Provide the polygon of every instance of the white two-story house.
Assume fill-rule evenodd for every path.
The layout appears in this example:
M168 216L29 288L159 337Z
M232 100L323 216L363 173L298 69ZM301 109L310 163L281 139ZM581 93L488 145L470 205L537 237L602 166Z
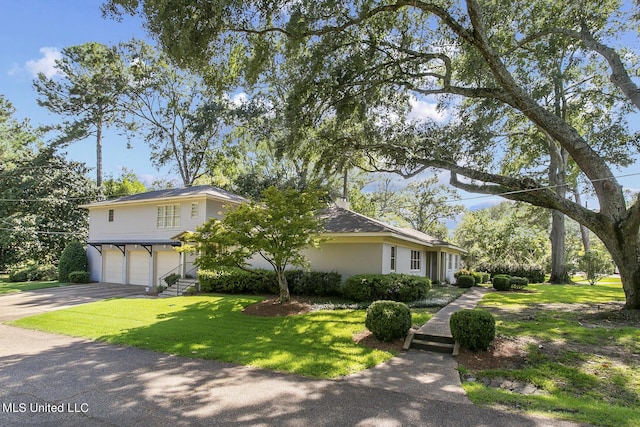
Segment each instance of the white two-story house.
M182 245L178 235L185 231L193 231L211 217L221 218L226 207L240 204L246 202L244 198L210 186L197 186L148 192L90 204L82 207L89 209L89 235L87 243L87 250L91 280L101 282L141 285L151 286L158 283L161 278L170 274L194 274L194 255L180 254L174 248Z
M226 209L248 201L244 198L211 186L199 186L148 192L82 206L89 210L89 235L87 246L91 281L151 286L159 284L168 274L197 275L194 266L195 255L179 253L174 249L182 245L180 238L186 231L193 231L211 217L221 218ZM429 277L433 280L454 282L453 273L461 267L460 256L465 250L412 229L394 227L351 211L345 207L332 206L321 213L325 220L324 243L318 248L310 248L304 251L314 271L338 271L344 278L361 273L405 273ZM271 268L257 257L253 261L253 267Z

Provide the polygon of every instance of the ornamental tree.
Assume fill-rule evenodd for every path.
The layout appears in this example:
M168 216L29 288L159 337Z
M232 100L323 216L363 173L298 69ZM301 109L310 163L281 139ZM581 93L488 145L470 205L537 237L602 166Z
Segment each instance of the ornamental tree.
M308 267L308 261L301 251L309 247L317 247L321 241L322 219L316 214L320 206L321 194L315 191L301 192L292 189L280 190L274 187L270 187L263 192L262 201L246 203L228 211L222 219L211 218L186 239L193 242L186 250L197 250L200 254L196 262L200 268L213 269L219 266L234 266L249 270L250 259L257 256L269 263L276 274L279 287L279 299L281 303L290 302L290 294L284 271L289 266Z

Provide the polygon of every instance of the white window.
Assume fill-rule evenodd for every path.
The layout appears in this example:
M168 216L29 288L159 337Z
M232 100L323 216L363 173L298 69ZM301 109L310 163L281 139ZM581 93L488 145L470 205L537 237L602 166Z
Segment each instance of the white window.
M157 213L157 228L175 228L180 226L180 204L174 205L168 205L158 206Z
M410 268L414 271L416 270L420 270L421 268L421 251L411 250Z
M451 270L453 267L452 263L453 259L453 255L452 254L448 254L448 264L447 269Z
M390 268L390 271L396 271L396 248L395 246L391 246Z
M191 218L198 218L199 214L199 204L196 202L191 204Z
M108 222L114 222L114 209L109 209L108 212Z

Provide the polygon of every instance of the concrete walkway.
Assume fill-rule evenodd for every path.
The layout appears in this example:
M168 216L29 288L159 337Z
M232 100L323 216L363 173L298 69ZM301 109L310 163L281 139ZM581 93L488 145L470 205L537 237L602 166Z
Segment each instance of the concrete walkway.
M418 329L417 333L433 335L445 337L452 337L449 324L450 317L453 313L462 309L473 309L486 293L490 291L490 288L480 287L474 287L454 301L449 304L439 311L426 323L422 327Z
M89 426L311 426L486 426L505 427L576 426L577 424L510 413L470 404L460 387L454 359L450 356L409 351L369 370L336 380L320 380L213 361L186 358L144 350L17 328L0 324L0 425L15 426L40 425ZM8 296L0 296L0 310L6 309ZM26 306L33 305L34 295L25 295ZM60 298L52 309L65 305ZM19 304L20 298L13 296L12 300Z

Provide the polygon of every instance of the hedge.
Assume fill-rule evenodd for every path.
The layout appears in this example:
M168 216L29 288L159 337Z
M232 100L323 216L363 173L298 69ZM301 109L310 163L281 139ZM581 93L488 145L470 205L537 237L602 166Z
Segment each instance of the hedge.
M11 282L44 281L53 281L57 279L58 275L58 268L51 264L39 264L31 263L24 266L14 267L9 274L8 280Z
M545 272L543 267L538 265L524 265L512 264L490 263L486 263L475 266L477 271L486 271L493 277L499 274L505 274L511 276L523 277L528 279L530 283L543 283L545 280Z
M430 279L423 277L405 274L395 274L362 274L349 277L342 288L342 292L345 297L359 302L381 300L390 300L404 302L412 302L426 297L428 291L431 287L431 283Z
M198 271L198 280L202 292L240 294L278 294L279 290L275 272L268 270L256 270L248 271L231 267L224 267L214 271L202 270ZM325 272L294 270L288 270L284 272L288 283L289 290L292 295L323 296L334 296L340 294L341 274L334 272Z
M88 259L86 251L83 245L80 242L74 241L67 244L60 257L58 268L58 282L69 282L69 273L76 271L88 271Z
M90 279L90 273L86 271L74 271L68 274L69 280L72 283L89 283Z

